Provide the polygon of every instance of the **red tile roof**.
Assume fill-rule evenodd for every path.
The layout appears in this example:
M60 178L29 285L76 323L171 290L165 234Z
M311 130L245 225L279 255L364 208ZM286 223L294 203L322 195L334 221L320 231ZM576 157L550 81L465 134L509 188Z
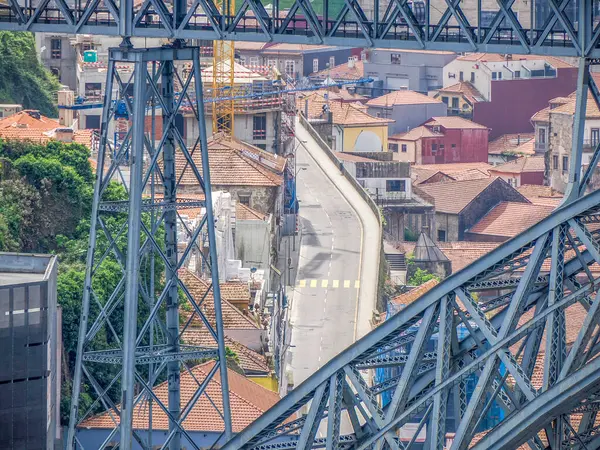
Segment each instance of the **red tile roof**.
M421 94L417 92L406 90L400 90L372 99L367 102L367 106L384 107L398 105L430 104L438 104L442 103L441 101L429 96Z
M258 353L239 342L225 335L225 345L231 349L237 355L240 367L243 369L246 375L258 374L262 375L269 374L271 371L265 356ZM189 327L183 334L182 339L186 345L193 345L216 348L217 344L212 335L205 326L200 327Z
M233 305L232 302L249 302L250 298L249 290L246 284L238 282L223 282L219 284L221 288L222 314L224 328L229 329L246 329L253 330L261 328L257 323ZM212 290L206 295L207 290L211 287L211 283L198 277L185 268L179 271L179 277L185 284L190 293L195 300L199 302L206 296L200 307L210 324L216 324L214 305L213 291ZM195 315L192 324L195 326L201 326L201 319ZM182 311L181 315L189 318L193 311Z
M397 134L389 137L389 139L394 140L403 141L401 140L410 141L416 141L422 138L431 137L443 137L445 134L434 132L430 127L422 126L414 128L405 133Z
M470 233L494 236L509 237L513 237L531 227L549 215L555 208L551 206L537 205L527 203L505 202L501 202L491 210L472 227L467 231Z
M236 216L236 220L258 220L265 221L267 218L267 216L239 202L236 202L236 210L235 212Z
M564 196L549 186L531 185L522 185L516 189L530 201L534 204L539 204L553 206L557 207Z
M431 126L434 125L439 125L447 129L489 129L483 125L481 125L467 119L457 116L446 116L444 117L434 117L427 121L425 125Z
M440 282L436 279L432 279L406 293L394 297L389 301L394 305L400 307L406 306L411 304L438 284Z
M233 431L238 433L259 417L279 400L279 395L253 382L228 368L227 373L228 377ZM209 382L204 395L200 396L196 404L184 421L183 426L189 431L211 431L220 432L224 430L224 423L220 415L211 402L215 404L217 408L222 409L222 394L219 370ZM202 383L207 377L214 365L214 360L192 367L191 372L183 371L180 376L181 396L181 405L182 411L198 389L198 383ZM149 428L149 411L147 400L142 400L135 407L133 413L133 428L139 430ZM104 413L89 418L81 423L80 428L113 428L115 423L109 413ZM153 408L152 423L154 429L163 430L168 430L169 426L168 417L161 408ZM162 402L168 404L168 382L166 381L154 387L153 391ZM117 415L114 419L118 424L119 419Z
M519 134L505 134L488 143L488 153L496 155L515 154L520 147L527 142L534 141L534 133L523 133Z
M444 173L450 175L470 170L478 170L487 173L493 166L487 163L483 162L473 162L469 163L457 163L437 164L415 165L412 166L413 169L418 169L439 171Z
M457 242L445 243L439 242L438 246L451 262L452 272L455 273L467 266L494 249L500 244L496 242L474 242L461 241Z
M364 65L363 61L354 61L351 67L348 63L341 64L329 69L325 69L315 73L312 73L311 76L320 79L330 78L334 80L354 80L364 78L365 73L364 70Z
M329 110L332 114L334 124L351 126L354 125L367 125L380 126L395 122L394 120L374 117L369 114L361 107L354 104L333 99L326 100L322 91L318 91L297 100L297 108L301 111L305 112L305 102L308 101L308 119L318 119L323 117L323 105L328 104Z
M0 129L2 129L11 127L19 129L34 129L46 131L50 131L60 127L59 121L52 119L42 115L36 110L24 110L8 117L0 119Z
M458 214L482 192L490 186L497 178L484 178L486 179L458 181L424 184L420 184L419 188L434 198L436 212L451 214Z
M512 61L521 60L538 61L542 60L553 66L555 68L571 68L575 67L571 64L558 58L549 56L525 55L512 55ZM470 53L459 57L456 59L462 61L485 62L504 62L508 60L505 55L492 53Z
M279 169L285 166L285 159L271 154L236 139L222 137L218 139L209 140L209 159L211 174L211 185L216 186L257 186L274 187L283 185L283 177ZM181 176L181 185L198 185L197 180L185 157L180 151L176 153L176 168L178 180ZM202 173L202 164L200 151L196 150L192 156L199 172Z
M462 95L467 101L473 105L475 103L485 101L485 99L481 93L469 82L460 82L449 86L448 86L438 90L438 93L463 94Z
M494 167L490 170L491 176L501 173L513 173L536 172L544 172L545 168L544 160L544 156L534 156L530 157L522 157Z

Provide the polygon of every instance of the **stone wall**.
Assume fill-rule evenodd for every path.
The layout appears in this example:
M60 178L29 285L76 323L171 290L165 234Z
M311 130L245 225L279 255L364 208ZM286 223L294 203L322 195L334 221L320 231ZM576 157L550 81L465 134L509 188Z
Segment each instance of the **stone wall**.
M548 185L560 192L564 193L568 182L568 171L562 171L562 162L563 156L567 156L570 160L572 146L573 116L566 114L550 114L550 121L549 144L548 156L544 159L547 165L546 171L549 175ZM554 156L558 156L558 169L554 168Z
M456 241L460 240L459 216L455 214L449 214L438 212L436 212L435 217L435 233L433 236L437 242L440 230L446 232L446 242Z

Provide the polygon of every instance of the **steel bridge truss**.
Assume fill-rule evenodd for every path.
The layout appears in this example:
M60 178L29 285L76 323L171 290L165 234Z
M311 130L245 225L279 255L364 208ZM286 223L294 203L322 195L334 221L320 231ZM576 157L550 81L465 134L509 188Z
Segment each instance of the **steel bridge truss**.
M153 412L168 417L168 433L162 449L199 448L182 424L201 397L206 396L222 418L226 438L231 432L228 385L216 253L215 234L198 48L181 48L177 43L169 47L150 49L119 48L110 50L100 141L82 310L77 351L67 448L83 448L77 438L77 427L103 410L112 428L101 447L120 439L120 449L131 449L133 438L141 448L152 450ZM211 285L202 298L194 297L178 273L192 254L196 254ZM197 380L194 394L182 403L179 386L181 373L192 374L186 362L211 359L218 361L205 379ZM175 125L175 118L185 101L197 120L199 136L189 147ZM193 321L203 324L214 339L214 345L205 347L183 344L181 337ZM184 199L178 191L183 174L197 181L199 195ZM130 123L129 130L118 148L110 137L115 121L124 119ZM208 398L207 386L216 376L222 388L222 399ZM181 216L191 209L203 211L194 227ZM154 389L161 382L168 384L168 395L157 395ZM102 269L108 266L110 272L121 269L118 280L111 280ZM146 422L133 427L134 416L146 415ZM180 323L180 307L190 312ZM188 243L178 241L178 227ZM214 308L213 320L204 311ZM126 113L116 108L121 103L126 105ZM197 168L194 160L201 160L202 171ZM131 162L126 169L124 164L126 158Z
M407 450L413 448L420 434L426 436L425 448L432 450L515 449L522 445L536 449L591 449L600 447L600 311L600 230L599 226L600 190L583 196L600 157L600 144L595 150L589 168L582 172L581 157L587 100L599 103L598 89L589 75L589 61L581 60L574 128L570 188L563 203L551 216L450 277L385 322L321 368L225 446L224 450L313 449L317 448L362 450L380 448ZM503 411L495 426L486 430L482 420L494 405ZM376 379L375 370L395 367L395 375ZM411 423L407 440L400 439L402 427ZM467 395L467 381L476 385L471 394ZM583 311L581 320L574 320L577 310Z
M228 7L229 2L206 0L181 1L147 0L138 3L133 0L6 0L0 6L0 30L55 32L59 33L157 37L179 39L238 40L324 44L351 46L402 48L503 53L548 54L559 56L599 57L600 24L598 20L598 0L550 0L522 2L529 5L529 12L518 16L515 10L515 0L498 0L495 9L477 0L443 0L432 6L426 0L424 13L415 11L408 0L375 0L368 2L344 0L342 6L330 0L294 0L288 10L283 8L279 0L274 0L268 11L261 0L243 0L235 14ZM542 24L536 17L536 9L546 2L551 7L548 16ZM574 1L579 4L578 15L572 18L567 11ZM481 18L491 10L497 12L490 24ZM373 6L366 10L363 5Z

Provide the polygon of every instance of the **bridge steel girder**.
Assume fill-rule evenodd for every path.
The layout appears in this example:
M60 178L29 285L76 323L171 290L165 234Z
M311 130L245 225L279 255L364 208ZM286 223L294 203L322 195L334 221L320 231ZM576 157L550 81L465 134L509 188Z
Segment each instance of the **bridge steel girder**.
M395 0L381 18L380 11L384 4L379 0L373 0L373 11L365 11L357 1L346 0L341 11L333 11L332 0L323 0L325 16L317 14L312 3L305 0L295 0L286 16L281 15L278 0L269 14L263 7L258 15L251 6L238 14L225 14L217 8L214 0L196 0L187 4L181 1L148 0L137 5L131 0L90 1L86 3L61 0L8 0L6 5L0 5L0 30L123 36L124 38L141 37L295 43L424 50L441 50L459 52L483 52L509 54L539 54L559 56L600 58L600 25L594 15L594 0L579 0L579 17L569 18L565 12L564 1L549 0L552 7L544 25L526 27L522 26L513 10L514 1L499 1L495 17L490 24L479 24L482 8L481 0L447 0L447 10L436 24L431 19L431 8L427 7L423 16L416 17L408 1ZM462 10L472 11L470 22Z

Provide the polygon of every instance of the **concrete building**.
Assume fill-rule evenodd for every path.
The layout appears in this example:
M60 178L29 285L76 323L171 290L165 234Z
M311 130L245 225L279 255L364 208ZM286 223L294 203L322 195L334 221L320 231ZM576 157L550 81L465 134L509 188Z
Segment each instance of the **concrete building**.
M530 120L534 113L547 106L547 102L554 97L568 95L576 88L577 68L561 59L546 56L473 53L458 57L444 68L443 87L453 86L458 82L469 82L481 95L484 101L478 101L473 106L473 120L491 129L490 138L494 139L502 134L530 133L532 128Z
M18 104L0 104L0 118L2 118L10 116L22 111L22 105Z
M279 72L294 80L306 77L327 67L333 67L341 63L347 63L348 59L352 57L355 52L350 48L336 47L332 46L278 43L263 43L235 42L235 49L237 58L240 63L250 68L258 66L277 68Z
M367 113L367 107L358 103L351 103L341 99L329 98L329 93L325 91L317 91L297 101L298 110L308 115L308 119L311 124L329 144L331 149L338 152L382 152L388 150L388 126L394 120L375 117Z
M489 171L492 167L488 163L461 163L441 164L411 165L411 177L414 185L452 181L473 180L486 178L490 177Z
M447 113L446 105L439 100L420 93L407 90L400 90L369 100L366 104L368 107L368 113L375 117L391 119L395 121L388 126L389 134L394 134L403 133L422 124L431 118L445 116ZM390 147L390 150L397 152L399 149Z
M521 157L527 157L536 155L534 133L513 134L503 135L488 143L488 160L489 164L496 165L503 164Z
M409 163L392 160L393 156L389 151L382 153L336 153L337 157L347 170L365 190L382 210L385 220L384 230L390 240L404 241L406 232L416 234L424 227L431 229L434 227L434 211L432 203L423 198L418 189L414 189L411 182L411 168Z
M57 308L57 256L2 253L0 257L0 351L0 448L29 450L54 449L60 436L61 346L61 321L60 312Z
M447 106L447 115L452 116L456 115L471 120L473 119L473 113L475 105L480 102L485 100L473 85L467 81L462 81L442 88L433 93L433 98L440 100Z
M435 222L436 226L435 232L436 240L440 242L465 240L465 232L474 225L486 214L500 202L505 201L524 203L530 203L527 199L511 186L500 178L487 178L487 179L456 181L439 183L423 184L418 187L432 198L435 204L436 218Z
M433 117L421 126L413 129L408 132L396 135L390 137L390 141L398 146L398 151L395 155L398 160L411 162L417 164L434 164L480 162L488 162L488 143L489 129L484 126L460 117Z
M533 156L529 157L522 157L504 164L495 166L488 171L492 177L499 177L515 188L519 187L524 184L527 185L543 185L544 181L544 177L545 165L543 156Z
M558 192L564 193L568 182L569 163L571 155L576 98L574 94L567 97L560 97L550 100L549 106L538 112L531 119L535 127L535 146L536 154L545 155L545 179L547 184ZM582 161L582 172L586 169L597 145L600 141L600 111L590 95L587 102L587 108L584 129L584 139ZM592 177L590 188L595 189L600 185L600 181L597 172Z
M372 86L372 96L377 97L394 90L406 89L423 93L438 89L444 86L443 70L446 65L457 57L453 52L435 51L405 50L374 48L376 49L365 49L363 58L364 64L364 73L366 77L373 77L375 81Z

